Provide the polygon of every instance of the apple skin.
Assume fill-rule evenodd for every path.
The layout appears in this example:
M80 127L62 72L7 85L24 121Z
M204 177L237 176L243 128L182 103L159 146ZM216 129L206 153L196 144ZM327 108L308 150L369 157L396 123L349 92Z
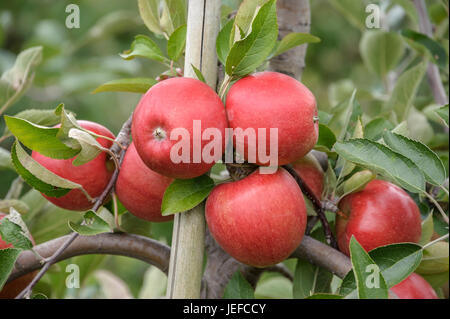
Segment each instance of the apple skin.
M404 242L411 242L418 243L421 235L421 218L419 209L413 200L404 190L389 182L375 179L368 183L363 190L347 195L340 201L339 206L341 211L336 217L336 231L339 249L345 254L350 255L349 250L349 244L352 234L366 251L385 245Z
M57 175L61 177L82 185L92 198L99 197L106 187L113 173L114 167L108 160L108 155L104 152L100 153L97 157L89 162L79 166L72 165L74 158L70 159L55 159L47 157L33 150L32 156L36 161ZM68 210L83 211L92 208L93 203L88 200L81 190L75 189L60 197L50 197L43 194L44 197L57 206ZM106 128L98 123L80 120L77 121L80 126L94 133L112 138L115 136ZM112 141L101 138L97 138L96 141L106 148L111 148Z
M220 159L224 151L225 139L225 128L228 126L224 106L218 95L206 84L198 80L190 78L180 78L176 77L165 80L151 87L141 99L134 111L132 125L132 136L137 151L143 161L149 168L158 173L173 178L185 179L197 177L207 172L215 164L205 162L203 156L198 163L194 163L194 152L201 151L210 140L201 140L201 149L193 147L193 120L201 120L201 134L208 128L216 128L220 131L222 140L222 154L214 154L215 160ZM189 132L190 140L190 158L189 163L174 163L170 156L171 147L181 141L181 136L176 140L170 140L171 131L178 128L184 128ZM166 135L162 138L155 136L156 129L162 129Z
M300 177L308 186L312 191L317 198L320 199L324 188L324 173L322 168L316 158L310 152L302 158L292 163L292 166L297 173Z
M212 236L225 251L240 262L257 267L265 267L284 261L298 247L304 235L306 224L306 209L304 200L300 189L296 182L285 169L279 168L275 174L261 174L257 171L238 181L221 184L215 187L209 196L206 203L206 220Z
M269 153L270 137L270 128L278 128L278 165L284 165L292 162L306 155L314 146L318 139L318 121L314 119L317 115L317 110L315 97L308 88L295 79L280 73L267 71L253 74L238 80L230 89L226 98L226 108L230 127L244 129L253 128L257 134L259 128L266 128L266 153ZM248 142L246 138L243 147L245 151L242 155L248 161ZM256 155L257 164L266 165L269 163L262 163ZM234 139L235 147L240 148Z
M37 273L37 271L32 272L17 278L14 280L4 285L4 287L0 291L0 299L12 299L16 297L21 291L27 287ZM9 248L13 247L12 244L8 244L2 239L0 235L0 250ZM7 215L0 212L0 224L2 219ZM32 238L31 239L34 245L34 242Z
M153 222L161 222L173 219L173 215L165 216L161 216L161 206L164 193L166 189L174 179L158 174L147 167L139 156L133 142L128 148L124 157L115 187L116 193L120 201L130 213L140 218Z
M399 299L439 299L435 291L429 283L422 277L416 273L412 273L408 277L398 284L392 287L391 290L397 295Z

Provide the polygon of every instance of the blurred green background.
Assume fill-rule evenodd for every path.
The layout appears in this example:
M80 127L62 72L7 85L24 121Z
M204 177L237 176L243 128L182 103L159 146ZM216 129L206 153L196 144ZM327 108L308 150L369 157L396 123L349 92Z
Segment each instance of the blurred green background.
M116 134L139 100L139 94L110 92L94 94L90 93L98 86L110 80L129 77L156 77L166 69L162 64L145 59L123 60L118 54L129 48L136 34L150 35L165 52L166 41L151 34L140 19L136 1L112 0L81 0L77 1L47 0L0 0L0 74L12 66L18 53L29 47L39 45L44 47L43 62L38 66L33 85L22 98L7 110L6 114L15 114L22 110L32 108L53 109L61 102L70 110L76 113L78 119L86 119L101 123ZM316 96L320 111L329 110L350 95L354 88L358 87L358 99L367 114L376 113L385 93L382 81L368 71L360 56L359 43L363 30L351 18L359 15L364 22L364 5L370 3L378 3L387 10L390 30L394 32L405 28L418 28L408 1L343 1L313 0L311 4L312 20L311 33L321 38L322 43L310 45L307 52L306 67L302 80ZM162 295L165 285L165 275L141 262L120 257L86 256L59 263L39 284L37 290L53 297L105 297L105 291L116 291L135 297L157 297ZM68 232L67 219L80 219L79 213L64 212L43 201L38 193L28 192L25 200L42 218L25 217L30 221L30 228L38 243ZM171 223L153 224L134 219L126 213L123 218L128 220L131 231L170 242ZM442 0L427 0L432 20L441 30L441 45L448 51L448 13ZM280 296L290 284L286 279L268 274L262 279L257 292L262 297ZM65 266L71 263L79 264L85 284L81 290L66 290L64 284ZM66 6L75 2L80 8L81 26L78 30L65 28ZM415 106L419 111L433 102L427 82L422 82ZM435 137L434 124L422 116L417 123L421 133L420 137L432 142ZM0 171L0 199L4 196L16 175L8 171ZM223 0L229 11L237 10L240 0ZM12 137L2 143L2 147L9 149L12 142ZM444 77L444 83L448 91L448 72ZM0 121L0 133L4 128L3 117ZM148 287L160 287L161 292L156 291ZM443 151L448 152L448 134L446 147ZM291 269L296 265L288 262ZM106 272L95 272L101 268ZM46 208L39 211L39 205Z

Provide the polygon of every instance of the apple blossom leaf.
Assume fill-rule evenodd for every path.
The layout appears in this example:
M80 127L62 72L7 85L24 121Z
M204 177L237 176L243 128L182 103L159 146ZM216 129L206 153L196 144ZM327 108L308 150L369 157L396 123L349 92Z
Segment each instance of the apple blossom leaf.
M390 288L402 281L412 273L418 266L422 258L422 249L420 245L409 243L399 243L376 248L368 253L371 258L379 268L379 270L385 279L388 288ZM353 269L344 278L338 293L347 297L345 298L353 298L357 289Z
M74 128L78 129L83 130L75 118L74 114L65 111L64 103L63 105L62 103L57 106L55 110L55 114L61 118L60 122L61 124L59 128L56 136L66 145L71 148L80 150L80 145L77 140L73 139L68 136L70 129Z
M131 45L130 49L123 52L120 56L126 60L130 60L136 57L141 57L146 58L164 63L169 63L170 61L166 58L161 50L153 40L148 37L144 35L137 35Z
M235 25L240 29L244 36L249 30L252 24L252 22L255 16L255 12L257 11L258 7L260 7L268 1L266 0L243 0L239 7L238 12L237 10L235 21Z
M366 67L381 78L384 78L388 72L394 68L398 63L403 55L405 45L402 37L397 33L378 30L368 30L370 31L365 31L361 39L359 48L361 56Z
M383 175L395 181L402 187L414 193L420 193L425 191L425 177L419 168L408 158L393 151L382 144L365 139L352 139L345 142L337 142L334 146L334 150L341 156L351 162Z
M179 27L186 24L186 11L187 13L186 4L186 0L163 0L162 5L162 9L160 21L161 26L166 32L169 36Z
M356 240L353 235L350 241L350 253L352 265L352 269L355 276L359 299L388 299L388 287L379 267Z
M317 43L321 41L321 39L315 36L308 33L304 33L294 32L286 35L282 40L277 43L275 52L273 53L272 57L279 55L297 46L307 43Z
M103 92L125 92L138 93L142 93L142 94L147 92L149 88L158 83L155 79L151 78L125 78L123 79L119 79L110 81L103 84L98 87L92 92L93 94Z
M316 293L328 293L330 289L330 285L333 275L329 272L321 268L316 267L307 261L298 258L294 275L293 288L293 297L297 299L302 299L307 298Z
M320 294L315 294L307 297L304 299L343 299L343 296L334 294L318 293Z
M20 98L29 87L33 81L35 68L41 63L43 47L41 46L34 47L31 47L19 53L13 66L13 67L3 73L0 78L0 108L7 108Z
M422 143L404 136L386 130L383 135L383 139L390 148L396 152L408 158L418 166L423 172L427 182L438 186L443 184L446 178L446 171L444 165L438 155L432 151L429 147Z
M435 111L444 121L448 128L449 124L449 104L448 104L444 106Z
M12 248L8 248L4 249L0 249L0 291L1 291L8 278L14 267L14 265L21 251L20 249Z
M24 202L20 200L14 199L6 199L4 200L0 200L0 212L7 213L9 212L11 207L21 214L26 214L30 209L30 207Z
M178 27L170 36L167 43L167 51L169 58L173 61L178 61L180 58L185 48L186 40L186 36L187 26L185 25L181 25L183 26Z
M231 76L244 76L254 71L257 67L261 65L272 51L273 48L276 43L278 33L276 9L276 4L275 0L270 0L261 7L252 23L251 31L245 38L234 43L227 57L225 69L227 74Z
M191 66L198 80L203 81L201 82L206 83L206 81L203 75L199 69L197 68L192 64L191 65Z
M390 130L394 129L395 126L391 122L384 118L379 117L372 120L368 123L366 124L364 128L364 132L365 138L373 141L377 141L381 139L383 135L383 131L386 130Z
M12 161L17 172L28 184L40 192L51 197L60 197L66 194L73 189L79 189L84 192L86 196L88 196L87 192L78 184L70 181L59 176L48 170L36 161L29 155L25 151L20 145L17 139L12 146L11 151L11 155Z
M403 36L426 48L429 51L432 61L441 68L445 69L447 62L447 54L444 48L437 42L426 35L409 29L405 29L401 31L402 36Z
M254 299L254 291L252 287L248 282L242 275L240 271L236 271L230 280L225 288L223 299Z
M60 122L60 117L55 114L53 109L28 109L18 113L14 115L15 118L19 118L30 122L34 124L45 126L54 126ZM5 134L11 133L6 125L3 135L7 135Z
M6 169L13 170L14 172L14 167L11 160L11 156L10 152L1 147L0 148L0 170Z
M415 271L420 274L436 274L449 271L449 243L444 241L440 241L433 244L427 247L423 251L423 257L419 265Z
M423 246L424 245L428 243L431 239L433 235L434 231L433 213L432 212L428 214L428 215L422 222L422 228L421 237L419 241L419 244Z
M83 222L79 223L75 223L71 221L68 222L70 228L74 231L81 235L86 236L90 236L112 231L109 224L93 211L89 211L84 214Z
M376 174L373 173L369 170L364 170L355 173L343 183L338 187L337 192L340 194L340 198L344 198L347 195L361 190L371 181L376 178Z
M51 128L35 124L27 120L10 116L4 116L6 125L16 138L27 147L45 156L58 159L68 159L74 157L80 150L69 147L65 144L57 137L60 128Z
M161 28L159 18L159 0L138 0L139 13L144 23L149 30L154 33L160 35L164 34Z
M218 58L220 62L224 65L226 64L227 57L229 53L230 49L230 38L234 23L235 19L232 19L227 22L219 32L217 37L216 44L216 49Z
M211 192L214 186L214 182L208 175L203 175L192 179L176 179L169 185L165 192L162 203L162 215L166 216L190 210L202 202Z
M25 234L21 226L13 222L5 216L0 222L0 238L8 244L11 244L15 248L23 250L27 250L32 249L33 245L29 238Z
M68 136L78 141L81 146L81 150L76 157L72 162L73 165L76 166L82 165L92 160L98 156L102 151L106 151L107 149L101 146L93 136L86 132L75 128L69 130Z
M426 70L426 63L421 63L403 73L398 79L390 98L385 105L385 109L388 111L393 110L397 117L398 121L406 120L408 116L420 83L421 82Z
M315 147L316 150L326 152L330 152L333 146L336 141L336 137L333 132L330 128L323 124L319 124L319 135L318 140Z

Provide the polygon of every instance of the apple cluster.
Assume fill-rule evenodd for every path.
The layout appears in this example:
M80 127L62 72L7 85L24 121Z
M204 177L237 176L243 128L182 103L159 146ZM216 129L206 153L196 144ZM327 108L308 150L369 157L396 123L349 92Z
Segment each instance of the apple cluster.
M272 174L265 174L258 170L239 180L221 183L214 188L207 199L205 208L206 220L212 236L225 251L240 262L257 267L265 267L279 263L289 257L302 241L307 223L307 209L302 192L294 178L281 166L289 163L320 200L324 186L324 171L310 152L318 141L318 114L315 97L306 86L289 76L274 72L259 72L245 77L234 83L227 93L225 106L215 91L199 80L179 77L167 79L156 84L144 94L133 113L132 128L132 141L125 154L115 187L116 194L128 211L138 217L153 222L164 222L174 217L161 215L161 205L165 190L173 180L195 178L208 172L224 153L212 154L215 161L207 161L202 158L194 158L197 150L204 151L208 146L208 139L195 140L194 121L201 121L201 137L210 127L222 133L220 143L224 151L226 142L226 128L243 129L276 128L278 133L277 166ZM418 242L421 235L421 219L418 207L405 191L389 182L381 180L372 180L360 191L345 196L339 203L340 210L336 218L336 234L340 250L349 256L349 241L353 235L367 251L383 245L402 242ZM106 187L112 175L114 166L106 153L102 152L94 160L79 166L72 166L73 159L53 159L33 151L32 158L57 175L82 185L92 198L98 197ZM83 211L91 208L92 204L80 190L73 190L59 198L46 197L54 204L65 209ZM425 297L434 297L420 276L413 274L394 289L400 298L416 297L426 290ZM183 128L190 140L190 162L173 162L174 148L181 137L175 138L172 133L176 128ZM98 135L114 138L113 134L105 127L89 121L79 121L80 126ZM269 136L257 136L256 145L249 145L249 138L239 145L233 138L234 149L241 150L270 144ZM97 141L105 148L112 146L110 140L99 137ZM258 156L254 164L266 165ZM248 161L248 154L244 151L241 155Z

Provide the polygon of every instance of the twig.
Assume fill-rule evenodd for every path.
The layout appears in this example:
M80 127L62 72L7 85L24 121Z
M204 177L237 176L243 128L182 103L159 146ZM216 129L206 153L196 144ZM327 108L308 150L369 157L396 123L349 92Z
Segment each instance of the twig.
M59 257L73 242L80 235L75 232L67 237L67 239L50 257L46 258L42 268L29 284L15 299L21 299L29 296L33 288L44 275L51 266L56 262ZM129 139L131 128L131 123L132 117L130 117L123 125L121 130L117 136L116 141L119 143L114 143L110 150L120 161L123 157L125 150L118 145L126 146L130 143ZM107 186L102 193L96 200L91 210L96 212L103 204L113 189L119 173L119 168L117 165Z
M312 203L319 219L321 222L324 229L325 237L327 243L331 245L333 248L337 248L337 243L332 232L325 215L325 211L320 200L316 196L309 186L304 182L293 168L289 163L288 165L281 166L288 171L294 178L297 182L299 186L304 194Z

